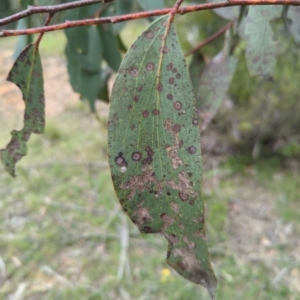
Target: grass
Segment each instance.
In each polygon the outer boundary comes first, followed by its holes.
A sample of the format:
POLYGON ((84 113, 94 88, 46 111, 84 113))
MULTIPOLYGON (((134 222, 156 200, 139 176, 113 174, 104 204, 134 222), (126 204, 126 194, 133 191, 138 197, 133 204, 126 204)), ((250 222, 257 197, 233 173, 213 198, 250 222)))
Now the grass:
MULTIPOLYGON (((45 134, 41 136, 33 135, 29 143, 29 153, 18 165, 16 179, 11 179, 0 165, 0 299, 50 300, 55 299, 98 299, 132 299, 209 300, 208 295, 204 289, 185 280, 166 265, 165 260, 167 243, 160 235, 142 235, 122 211, 114 193, 107 164, 106 126, 93 119, 84 105, 68 108, 48 120, 45 134)), ((253 163, 242 156, 228 159, 221 165, 205 170, 203 191, 207 212, 206 218, 207 234, 214 269, 219 281, 217 299, 297 300, 300 292, 299 227, 299 171, 286 169, 274 160, 253 163)), ((1 149, 8 141, 7 132, 11 131, 12 120, 0 118, 0 141, 1 149)), ((56 35, 47 34, 49 41, 44 40, 45 53, 52 54, 63 49, 63 36, 57 36, 61 43, 54 51, 52 41, 56 39, 56 35)))
MULTIPOLYGON (((5 262, 5 275, 2 279, 0 298, 6 299, 20 292, 25 299, 186 299, 210 299, 202 288, 186 281, 174 272, 165 264, 166 242, 161 236, 141 235, 135 227, 122 212, 114 193, 106 160, 106 128, 94 120, 85 109, 80 106, 68 110, 50 120, 44 136, 33 136, 29 143, 29 153, 18 167, 18 178, 12 179, 0 168, 1 217, 0 246, 1 259, 5 262)), ((218 299, 296 299, 295 290, 285 276, 277 285, 272 283, 282 268, 287 270, 287 274, 297 274, 300 262, 291 256, 291 244, 269 246, 263 255, 272 250, 276 252, 271 261, 254 253, 262 251, 260 241, 253 242, 248 252, 237 251, 230 241, 233 235, 229 225, 232 221, 229 213, 232 199, 236 199, 240 192, 256 194, 248 182, 256 185, 266 193, 274 192, 274 201, 277 207, 274 218, 284 223, 297 221, 295 207, 298 195, 299 179, 287 170, 265 168, 260 165, 252 165, 259 175, 252 176, 246 175, 248 165, 238 167, 238 173, 232 163, 226 164, 218 170, 218 176, 212 171, 208 171, 205 176, 204 194, 207 207, 207 217, 208 239, 215 271, 219 278, 218 299), (278 187, 278 181, 270 180, 270 175, 276 171, 280 173, 283 179, 278 187), (282 198, 293 203, 283 207, 282 198), (215 186, 209 184, 217 178, 218 182, 215 186)), ((0 137, 1 146, 7 143, 0 137)), ((1 128, 10 129, 1 123, 1 128)), ((251 199, 246 194, 245 201, 251 199)))

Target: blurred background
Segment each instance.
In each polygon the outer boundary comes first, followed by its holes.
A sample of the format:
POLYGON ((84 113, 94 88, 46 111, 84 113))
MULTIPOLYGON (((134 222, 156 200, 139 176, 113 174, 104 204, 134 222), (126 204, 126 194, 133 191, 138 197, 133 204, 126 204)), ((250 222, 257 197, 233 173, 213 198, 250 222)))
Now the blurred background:
MULTIPOLYGON (((113 190, 107 160, 107 102, 99 101, 95 103, 96 118, 86 101, 81 101, 70 85, 65 50, 68 41, 64 32, 53 32, 45 34, 40 47, 44 71, 46 102, 46 130, 44 135, 30 137, 28 154, 17 166, 17 178, 11 178, 0 165, 0 299, 16 300, 59 299, 166 299, 175 300, 210 299, 204 289, 185 280, 165 264, 167 243, 162 236, 141 234, 123 212, 113 190)), ((202 135, 202 146, 204 166, 203 193, 206 209, 207 238, 213 266, 219 282, 217 299, 281 299, 298 300, 300 292, 300 224, 299 220, 300 160, 300 97, 298 80, 300 71, 299 48, 280 21, 271 24, 275 33, 278 47, 277 66, 273 81, 263 81, 249 76, 245 60, 245 42, 240 41, 233 54, 238 58, 238 66, 223 105, 202 135)), ((0 39, 0 148, 4 148, 10 139, 10 131, 22 128, 24 107, 21 93, 17 87, 5 80, 13 62, 13 57, 22 43, 18 38, 0 39)), ((190 49, 228 23, 214 12, 205 11, 177 17, 175 24, 184 52, 190 49)), ((128 48, 148 24, 147 20, 128 22, 117 30, 124 46, 128 48)), ((225 38, 221 37, 200 51, 207 62, 221 50, 225 38)), ((4 0, 0 2, 0 18, 21 10, 20 2, 4 0)), ((59 13, 52 22, 62 22, 67 13, 59 13)), ((45 16, 32 18, 33 24, 42 24, 45 16)), ((115 71, 110 69, 112 77, 106 80, 110 89, 115 71)), ((164 5, 169 6, 175 1, 167 0, 164 5)), ((47 1, 47 4, 54 4, 60 1, 47 1)))

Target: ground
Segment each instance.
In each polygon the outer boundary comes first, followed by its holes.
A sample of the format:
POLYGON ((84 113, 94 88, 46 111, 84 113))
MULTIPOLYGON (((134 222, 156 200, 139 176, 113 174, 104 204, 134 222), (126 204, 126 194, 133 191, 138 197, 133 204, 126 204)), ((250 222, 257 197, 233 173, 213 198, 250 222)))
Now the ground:
MULTIPOLYGON (((53 299, 165 299, 179 300, 209 299, 207 293, 200 287, 188 282, 170 269, 165 263, 166 241, 158 235, 141 235, 122 211, 114 193, 107 164, 105 122, 98 122, 90 113, 87 105, 81 103, 71 89, 66 71, 66 62, 61 53, 48 53, 45 45, 43 60, 47 106, 47 127, 44 136, 33 136, 29 143, 29 153, 18 165, 16 179, 11 178, 0 166, 0 299, 18 300, 53 299)), ((204 132, 203 140, 204 154, 204 169, 203 192, 207 212, 206 217, 207 237, 214 269, 219 281, 218 299, 278 299, 298 300, 300 292, 300 255, 299 188, 300 184, 299 163, 294 160, 283 165, 275 158, 250 163, 241 156, 214 155, 208 150, 218 144, 218 135, 204 132)), ((4 81, 12 62, 12 46, 0 43, 0 141, 2 149, 9 140, 9 131, 22 127, 23 105, 20 91, 12 84, 4 81)), ((103 121, 107 116, 107 107, 104 103, 97 108, 103 121)))

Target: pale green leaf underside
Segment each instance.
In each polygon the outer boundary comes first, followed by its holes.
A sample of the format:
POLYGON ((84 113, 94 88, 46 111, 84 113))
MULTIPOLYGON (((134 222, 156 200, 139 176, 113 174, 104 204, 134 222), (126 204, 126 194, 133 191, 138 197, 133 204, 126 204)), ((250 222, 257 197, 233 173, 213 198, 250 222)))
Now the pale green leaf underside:
POLYGON ((293 6, 289 6, 288 11, 287 17, 291 20, 290 29, 290 31, 294 38, 297 44, 300 45, 300 7, 293 6))
POLYGON ((270 22, 280 16, 282 8, 281 6, 274 6, 267 5, 263 6, 253 6, 249 7, 249 11, 246 20, 245 33, 247 44, 246 54, 247 66, 251 75, 259 75, 265 79, 269 79, 273 77, 276 64, 276 44, 274 40, 274 34, 271 27, 270 22))
POLYGON ((199 84, 197 91, 197 100, 196 105, 201 122, 201 129, 204 130, 211 121, 221 106, 225 97, 229 87, 235 71, 237 64, 237 60, 235 57, 226 55, 222 52, 221 52, 213 58, 211 62, 207 65, 202 74, 200 79, 199 84))
POLYGON ((201 193, 201 185, 202 167, 198 121, 193 90, 176 31, 172 25, 168 33, 166 24, 169 17, 165 16, 152 23, 133 44, 123 60, 113 88, 109 113, 108 140, 109 161, 115 190, 123 208, 143 233, 162 233, 169 242, 167 262, 184 277, 192 281, 204 285, 213 296, 216 285, 216 279, 211 268, 205 237, 204 220, 204 208, 201 193))
POLYGON ((40 57, 35 44, 32 44, 23 50, 15 62, 8 76, 7 80, 10 81, 18 86, 22 92, 25 105, 24 126, 21 131, 11 131, 12 138, 5 149, 0 150, 1 159, 8 173, 15 177, 15 165, 21 158, 27 154, 27 146, 26 144, 30 137, 31 133, 41 134, 44 130, 45 120, 45 106, 43 80, 43 71, 40 57))

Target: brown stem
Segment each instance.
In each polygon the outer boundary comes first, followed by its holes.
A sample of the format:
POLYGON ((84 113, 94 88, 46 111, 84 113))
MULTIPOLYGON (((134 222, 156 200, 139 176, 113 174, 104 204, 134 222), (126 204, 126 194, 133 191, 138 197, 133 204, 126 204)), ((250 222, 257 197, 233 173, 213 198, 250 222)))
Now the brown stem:
MULTIPOLYGON (((36 45, 36 49, 38 49, 40 42, 41 41, 44 34, 44 32, 42 32, 38 37, 36 42, 35 45, 36 45)), ((55 13, 50 13, 47 18, 44 25, 45 26, 49 25, 49 24, 55 13)))
POLYGON ((31 6, 31 5, 25 10, 8 17, 1 19, 0 20, 0 26, 2 26, 19 20, 34 14, 41 13, 55 13, 66 10, 85 6, 90 5, 97 3, 106 3, 114 1, 112 0, 81 0, 77 1, 74 1, 74 2, 56 5, 48 6, 31 6))
POLYGON ((197 45, 191 49, 189 50, 185 53, 185 57, 186 57, 194 53, 211 42, 212 41, 219 37, 221 35, 227 30, 233 26, 234 22, 229 22, 228 24, 223 27, 213 34, 203 41, 202 41, 197 45))
POLYGON ((179 8, 183 1, 184 0, 177 0, 177 1, 174 6, 170 14, 169 23, 170 25, 173 22, 174 18, 177 13, 179 8))
MULTIPOLYGON (((2 30, 0 33, 0 37, 13 36, 33 34, 64 29, 74 27, 93 25, 97 24, 106 23, 117 23, 126 21, 163 15, 169 14, 175 8, 166 8, 164 9, 154 10, 150 11, 134 13, 123 15, 110 17, 106 17, 93 19, 89 19, 76 21, 67 21, 64 23, 48 26, 38 27, 29 29, 11 30, 2 30)), ((195 5, 191 5, 183 8, 179 8, 177 12, 182 15, 191 12, 207 10, 224 7, 250 5, 287 5, 300 6, 300 0, 230 0, 220 2, 206 3, 195 5)), ((105 1, 112 1, 110 0, 102 0, 105 1)))

